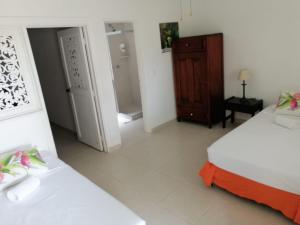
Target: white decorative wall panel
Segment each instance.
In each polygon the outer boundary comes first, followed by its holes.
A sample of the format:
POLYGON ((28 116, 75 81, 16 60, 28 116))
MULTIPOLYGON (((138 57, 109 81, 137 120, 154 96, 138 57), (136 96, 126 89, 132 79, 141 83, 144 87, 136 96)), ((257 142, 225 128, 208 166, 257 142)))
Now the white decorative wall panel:
POLYGON ((34 80, 33 65, 30 59, 28 52, 30 49, 27 48, 26 41, 26 34, 19 28, 0 28, 0 120, 9 118, 34 111, 39 109, 40 104, 34 80))
POLYGON ((13 36, 6 36, 0 35, 0 75, 1 73, 0 80, 0 111, 15 108, 30 103, 24 80, 20 71, 20 65, 16 51, 13 36))

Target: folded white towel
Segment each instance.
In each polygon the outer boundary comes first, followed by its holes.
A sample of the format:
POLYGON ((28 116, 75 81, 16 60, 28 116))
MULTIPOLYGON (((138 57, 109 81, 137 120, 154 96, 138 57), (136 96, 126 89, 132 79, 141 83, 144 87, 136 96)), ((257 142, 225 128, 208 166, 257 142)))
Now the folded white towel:
POLYGON ((296 129, 300 128, 300 118, 298 117, 287 116, 277 115, 275 118, 275 123, 283 127, 290 129, 296 129))
POLYGON ((7 197, 10 201, 15 202, 23 200, 24 198, 28 196, 32 193, 38 188, 40 184, 40 180, 36 177, 29 177, 20 183, 8 189, 7 193, 6 194, 7 197))

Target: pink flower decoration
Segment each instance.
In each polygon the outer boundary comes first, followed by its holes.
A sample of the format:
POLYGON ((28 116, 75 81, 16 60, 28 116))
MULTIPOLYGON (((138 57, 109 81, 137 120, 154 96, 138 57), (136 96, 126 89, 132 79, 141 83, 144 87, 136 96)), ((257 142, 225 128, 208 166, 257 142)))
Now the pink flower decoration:
POLYGON ((24 155, 21 156, 21 163, 24 167, 25 166, 29 167, 30 165, 30 160, 29 156, 24 154, 24 155))
POLYGON ((295 93, 293 97, 294 98, 297 100, 300 100, 300 93, 295 93))
POLYGON ((22 156, 22 152, 21 151, 17 151, 15 154, 16 157, 21 157, 22 156))
POLYGON ((4 174, 0 172, 0 181, 1 183, 4 179, 4 174))
POLYGON ((296 99, 294 97, 291 101, 290 106, 292 110, 293 110, 297 109, 298 105, 298 103, 296 99))

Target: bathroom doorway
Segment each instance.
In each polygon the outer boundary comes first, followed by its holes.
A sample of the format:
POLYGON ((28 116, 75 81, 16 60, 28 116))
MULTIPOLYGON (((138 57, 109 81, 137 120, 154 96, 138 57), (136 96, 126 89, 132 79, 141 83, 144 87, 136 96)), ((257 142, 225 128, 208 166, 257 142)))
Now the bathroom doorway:
POLYGON ((58 150, 61 152, 59 148, 67 142, 74 143, 78 141, 99 151, 104 151, 103 139, 102 137, 100 120, 95 99, 93 95, 95 88, 92 81, 91 65, 88 56, 88 51, 89 47, 86 40, 87 33, 84 27, 42 27, 38 28, 27 28, 28 37, 30 42, 30 46, 33 54, 47 110, 49 121, 52 126, 52 130, 58 150))
POLYGON ((118 117, 119 125, 121 128, 132 122, 140 119, 143 117, 140 86, 137 58, 133 24, 131 23, 105 23, 106 34, 108 41, 110 53, 113 75, 113 82, 115 94, 116 103, 116 107, 118 112, 118 117))

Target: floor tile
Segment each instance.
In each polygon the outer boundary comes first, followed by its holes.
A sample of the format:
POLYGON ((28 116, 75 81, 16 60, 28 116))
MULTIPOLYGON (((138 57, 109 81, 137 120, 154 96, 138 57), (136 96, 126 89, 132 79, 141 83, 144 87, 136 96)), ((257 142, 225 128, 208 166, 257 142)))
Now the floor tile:
POLYGON ((176 191, 170 195, 164 200, 161 202, 161 206, 166 209, 178 216, 180 218, 192 224, 197 224, 200 220, 200 219, 206 212, 212 204, 215 197, 210 191, 201 189, 194 185, 187 183, 182 183, 182 186, 178 187, 176 191))
POLYGON ((99 152, 92 148, 77 141, 75 134, 54 126, 52 126, 59 157, 79 172, 120 201, 140 216, 145 219, 148 225, 282 225, 294 224, 277 212, 269 208, 238 197, 216 187, 210 188, 205 187, 198 175, 199 170, 207 160, 207 148, 218 139, 225 135, 237 126, 228 123, 228 128, 224 129, 218 124, 211 129, 198 124, 172 122, 152 133, 144 133, 143 128, 143 120, 136 120, 121 127, 122 143, 121 148, 109 154, 99 152))

